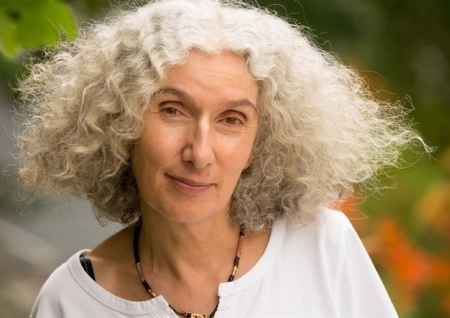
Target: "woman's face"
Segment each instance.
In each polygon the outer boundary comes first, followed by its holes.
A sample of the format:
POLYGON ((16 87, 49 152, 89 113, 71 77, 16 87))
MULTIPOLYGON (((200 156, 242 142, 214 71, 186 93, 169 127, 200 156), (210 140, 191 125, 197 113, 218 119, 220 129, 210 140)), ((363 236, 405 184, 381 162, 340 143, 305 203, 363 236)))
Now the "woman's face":
POLYGON ((245 61, 241 56, 226 51, 214 57, 194 50, 184 64, 172 68, 153 99, 145 118, 145 124, 142 136, 132 149, 132 167, 138 186, 142 213, 158 213, 166 218, 176 222, 193 223, 224 216, 229 212, 230 199, 243 169, 250 165, 250 155, 257 131, 258 121, 258 85, 249 73, 245 61))

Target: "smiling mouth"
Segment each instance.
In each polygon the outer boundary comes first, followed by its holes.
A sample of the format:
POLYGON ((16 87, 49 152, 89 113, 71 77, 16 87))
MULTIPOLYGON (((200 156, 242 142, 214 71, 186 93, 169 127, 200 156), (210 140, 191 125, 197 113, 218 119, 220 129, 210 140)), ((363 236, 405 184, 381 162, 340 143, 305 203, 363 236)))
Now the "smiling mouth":
POLYGON ((171 182, 175 185, 177 189, 182 191, 183 192, 195 194, 199 194, 204 192, 211 188, 214 184, 215 183, 204 182, 200 182, 180 177, 176 177, 169 175, 167 175, 167 176, 171 182))

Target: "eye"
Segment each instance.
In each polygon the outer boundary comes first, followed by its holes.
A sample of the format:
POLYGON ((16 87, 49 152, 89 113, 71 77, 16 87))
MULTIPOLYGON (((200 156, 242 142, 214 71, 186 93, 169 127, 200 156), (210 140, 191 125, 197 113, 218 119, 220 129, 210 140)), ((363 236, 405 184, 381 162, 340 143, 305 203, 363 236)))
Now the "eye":
POLYGON ((183 111, 179 108, 182 107, 182 106, 177 103, 171 102, 164 102, 160 104, 160 113, 164 116, 171 117, 175 117, 183 114, 183 111))
POLYGON ((233 125, 238 125, 243 123, 243 122, 239 117, 233 116, 229 116, 231 117, 227 117, 223 120, 228 124, 233 125))
POLYGON ((243 113, 239 111, 233 110, 227 110, 221 114, 221 119, 220 121, 225 124, 231 126, 244 125, 247 121, 247 116, 243 113))
POLYGON ((162 110, 161 111, 166 114, 176 116, 174 115, 180 114, 180 112, 177 108, 169 106, 162 108, 162 110))

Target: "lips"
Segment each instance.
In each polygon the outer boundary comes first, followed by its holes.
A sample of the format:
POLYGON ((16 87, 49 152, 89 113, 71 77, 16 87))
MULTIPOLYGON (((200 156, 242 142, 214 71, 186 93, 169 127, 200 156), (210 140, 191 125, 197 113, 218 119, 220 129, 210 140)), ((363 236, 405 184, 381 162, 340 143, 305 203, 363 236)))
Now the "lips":
POLYGON ((176 176, 166 175, 172 184, 180 191, 184 193, 191 194, 201 194, 207 191, 214 186, 214 183, 199 181, 185 178, 176 176))

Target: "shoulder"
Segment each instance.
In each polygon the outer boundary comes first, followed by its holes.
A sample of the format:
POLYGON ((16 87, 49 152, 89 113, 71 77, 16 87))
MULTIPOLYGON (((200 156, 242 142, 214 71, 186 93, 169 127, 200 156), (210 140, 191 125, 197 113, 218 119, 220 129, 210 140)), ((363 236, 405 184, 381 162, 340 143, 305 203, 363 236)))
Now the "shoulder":
POLYGON ((345 244, 349 242, 356 241, 359 246, 360 241, 359 237, 350 221, 346 215, 342 212, 334 210, 327 209, 323 209, 320 214, 320 216, 316 224, 310 225, 315 228, 315 230, 318 234, 322 240, 335 244, 345 244))
POLYGON ((73 255, 65 262, 56 269, 52 273, 47 280, 43 286, 41 291, 45 292, 48 295, 53 295, 54 293, 58 294, 62 289, 63 286, 73 287, 74 284, 78 284, 73 272, 71 269, 74 265, 75 262, 79 261, 79 255, 87 251, 88 250, 83 250, 78 252, 73 255))
POLYGON ((324 208, 320 212, 319 217, 316 223, 312 223, 318 225, 320 229, 332 231, 333 233, 338 232, 343 232, 353 230, 353 228, 347 216, 343 212, 324 208))
POLYGON ((156 298, 149 301, 136 302, 124 299, 110 293, 92 280, 82 267, 79 258, 80 253, 88 252, 84 250, 75 254, 67 261, 54 271, 46 281, 40 292, 30 315, 31 318, 92 317, 167 317, 167 312, 172 313, 163 298, 156 298))
POLYGON ((46 281, 40 291, 32 310, 31 317, 41 317, 45 316, 52 317, 56 317, 64 313, 64 299, 70 299, 74 300, 82 293, 81 282, 77 279, 77 275, 71 269, 79 259, 79 255, 86 251, 80 251, 72 256, 55 270, 53 272, 46 281))
POLYGON ((397 317, 395 310, 383 284, 362 242, 347 216, 343 212, 323 209, 317 221, 300 228, 291 226, 286 227, 289 239, 298 243, 301 239, 302 250, 297 252, 304 261, 305 257, 309 262, 321 270, 317 273, 317 279, 327 283, 322 286, 327 286, 335 303, 342 315, 351 317, 360 316, 387 317, 397 317))
POLYGON ((328 275, 333 275, 338 270, 345 270, 348 259, 350 255, 354 255, 364 261, 367 261, 368 257, 360 239, 356 233, 346 215, 341 212, 327 209, 322 209, 315 221, 304 225, 298 225, 291 222, 287 219, 279 219, 274 224, 266 254, 270 254, 272 258, 278 259, 277 266, 282 266, 284 272, 288 272, 287 268, 291 268, 295 273, 300 268, 311 277, 319 277, 323 279, 328 275))
POLYGON ((322 209, 319 214, 316 220, 308 224, 300 226, 287 222, 286 227, 286 240, 292 240, 313 243, 316 245, 321 244, 322 248, 324 244, 329 244, 335 247, 346 239, 355 239, 359 241, 358 236, 349 220, 345 214, 339 211, 328 209, 322 209))
POLYGON ((339 272, 347 271, 356 266, 373 266, 369 256, 360 238, 347 217, 344 213, 338 211, 327 209, 323 209, 316 221, 302 226, 286 223, 283 244, 283 257, 293 259, 297 259, 298 264, 306 261, 310 264, 314 264, 322 269, 322 274, 328 273, 333 276, 339 272))

